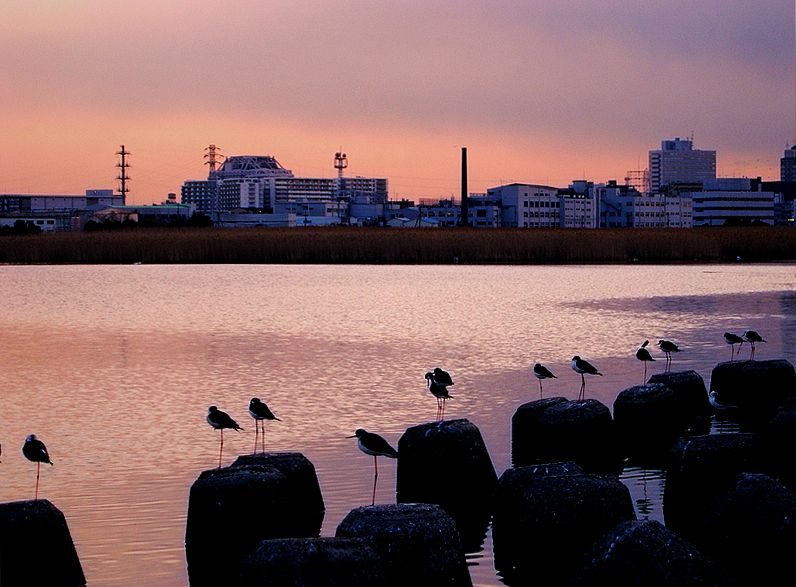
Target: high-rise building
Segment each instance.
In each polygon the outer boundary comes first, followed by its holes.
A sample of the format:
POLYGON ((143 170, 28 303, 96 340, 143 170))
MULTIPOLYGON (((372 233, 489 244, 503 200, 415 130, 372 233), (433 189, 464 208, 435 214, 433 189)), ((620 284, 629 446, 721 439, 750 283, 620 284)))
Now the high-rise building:
POLYGON ((781 174, 780 181, 796 181, 796 144, 790 148, 784 151, 784 155, 781 159, 781 174))
POLYGON ((649 179, 651 192, 660 192, 665 186, 675 183, 702 183, 716 178, 716 151, 701 150, 693 149, 693 140, 676 138, 662 141, 660 150, 649 150, 649 179))

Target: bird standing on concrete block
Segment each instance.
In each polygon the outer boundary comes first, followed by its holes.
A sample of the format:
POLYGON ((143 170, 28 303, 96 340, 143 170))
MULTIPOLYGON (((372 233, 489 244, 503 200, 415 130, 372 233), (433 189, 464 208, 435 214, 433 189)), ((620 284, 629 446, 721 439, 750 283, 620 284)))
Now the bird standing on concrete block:
POLYGON ((219 460, 218 468, 220 468, 221 464, 223 448, 223 432, 225 428, 232 429, 238 431, 243 430, 234 419, 231 418, 227 413, 220 410, 215 406, 209 406, 207 417, 207 421, 213 428, 221 431, 220 441, 219 460))
POLYGON ((755 348, 755 344, 759 342, 766 342, 759 333, 753 330, 747 330, 742 337, 745 341, 749 343, 751 347, 750 360, 754 360, 755 348))
POLYGON ((647 362, 656 361, 651 355, 648 349, 646 348, 649 343, 649 340, 645 340, 642 344, 637 350, 635 354, 636 358, 644 363, 644 374, 642 384, 646 382, 647 362))
POLYGON ((557 378, 549 369, 540 363, 536 362, 534 365, 532 370, 534 375, 539 381, 540 395, 541 399, 543 394, 542 385, 542 380, 550 378, 557 378))
POLYGON ((591 364, 577 355, 571 359, 571 368, 577 373, 581 374, 582 382, 578 399, 580 400, 584 399, 585 393, 585 378, 584 374, 588 374, 602 376, 602 374, 591 364))
POLYGON ((358 438, 358 448, 366 454, 374 456, 374 479, 372 505, 375 505, 375 498, 376 482, 378 475, 377 457, 382 456, 390 458, 398 458, 398 453, 384 438, 377 434, 368 432, 361 428, 356 430, 354 435, 346 438, 358 438))
POLYGON ((47 449, 43 442, 37 438, 35 434, 31 434, 27 436, 22 448, 23 455, 30 461, 37 463, 37 474, 36 483, 35 498, 37 500, 40 474, 40 467, 41 463, 47 463, 53 465, 48 453, 47 449))
MULTIPOLYGON (((734 348, 735 344, 743 345, 744 340, 742 337, 730 332, 725 332, 723 336, 726 343, 731 345, 731 362, 734 358, 735 354, 735 350, 734 348)), ((738 353, 740 353, 740 347, 739 345, 738 353)))
POLYGON ((255 421, 255 434, 254 453, 256 453, 258 433, 261 425, 262 427, 262 452, 265 453, 265 435, 264 420, 271 420, 282 421, 277 417, 275 416, 265 403, 255 396, 250 401, 248 410, 250 415, 255 421))

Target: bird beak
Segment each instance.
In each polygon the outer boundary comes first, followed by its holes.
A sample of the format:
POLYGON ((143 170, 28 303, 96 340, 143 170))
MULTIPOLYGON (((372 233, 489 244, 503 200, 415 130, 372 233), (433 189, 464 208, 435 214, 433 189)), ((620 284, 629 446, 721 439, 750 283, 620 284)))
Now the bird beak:
POLYGON ((356 435, 352 435, 354 436, 348 436, 345 438, 349 439, 356 438, 356 435))

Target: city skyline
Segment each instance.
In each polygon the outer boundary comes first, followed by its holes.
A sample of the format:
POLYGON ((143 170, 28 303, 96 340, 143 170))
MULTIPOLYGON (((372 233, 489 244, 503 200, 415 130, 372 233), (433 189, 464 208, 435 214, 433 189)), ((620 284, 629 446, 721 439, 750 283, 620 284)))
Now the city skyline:
POLYGON ((9 1, 0 30, 4 155, 0 159, 0 192, 81 193, 87 188, 116 188, 118 145, 130 149, 130 202, 151 203, 179 190, 183 180, 205 178, 204 148, 213 142, 227 155, 271 154, 298 176, 334 177, 333 154, 341 147, 349 156, 348 174, 389 178, 391 199, 459 196, 460 146, 468 146, 470 192, 514 181, 563 186, 575 179, 622 180, 628 170, 646 168, 648 151, 659 148, 660 140, 694 135, 694 148, 717 151, 717 175, 778 179, 781 151, 794 141, 794 3, 780 0, 646 3, 568 1, 418 2, 257 2, 242 0, 225 4, 182 0, 103 3, 93 0, 9 1))

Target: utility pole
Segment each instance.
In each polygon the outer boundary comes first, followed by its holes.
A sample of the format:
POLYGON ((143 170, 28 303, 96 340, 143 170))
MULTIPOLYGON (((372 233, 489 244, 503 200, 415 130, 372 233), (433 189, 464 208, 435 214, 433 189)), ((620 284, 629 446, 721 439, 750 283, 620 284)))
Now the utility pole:
POLYGON ((116 154, 120 156, 120 162, 115 166, 120 168, 120 172, 116 179, 120 182, 119 187, 119 192, 122 198, 122 205, 126 205, 126 194, 130 191, 127 186, 127 182, 130 181, 130 177, 127 173, 127 169, 131 166, 127 161, 127 158, 131 153, 125 150, 125 146, 121 144, 120 149, 116 154))

